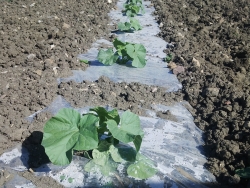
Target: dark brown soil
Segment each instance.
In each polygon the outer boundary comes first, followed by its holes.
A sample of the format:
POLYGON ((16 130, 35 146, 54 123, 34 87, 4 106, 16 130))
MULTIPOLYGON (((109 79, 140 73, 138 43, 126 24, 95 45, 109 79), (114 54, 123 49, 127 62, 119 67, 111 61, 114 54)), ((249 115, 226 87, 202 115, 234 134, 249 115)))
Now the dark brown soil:
POLYGON ((249 166, 250 162, 249 158, 250 150, 250 99, 249 95, 250 91, 250 12, 250 1, 241 0, 237 1, 214 1, 210 0, 200 1, 191 0, 175 1, 171 1, 153 0, 154 5, 158 16, 158 22, 163 24, 162 31, 159 35, 168 42, 173 44, 173 47, 167 50, 166 53, 171 53, 175 56, 173 60, 176 64, 184 66, 186 71, 178 75, 179 80, 183 85, 183 92, 187 101, 192 105, 195 110, 195 122, 198 127, 204 131, 208 159, 207 168, 216 176, 218 181, 236 187, 245 187, 246 180, 240 178, 235 174, 235 170, 249 166))
MULTIPOLYGON (((71 74, 71 70, 80 69, 84 70, 87 66, 78 61, 77 55, 88 49, 93 41, 102 37, 108 39, 111 30, 108 26, 109 20, 107 13, 116 6, 116 1, 110 4, 105 0, 74 1, 42 0, 35 1, 0 0, 0 142, 0 155, 7 149, 12 147, 18 143, 23 143, 28 149, 37 148, 41 141, 41 132, 46 121, 52 116, 48 113, 41 113, 37 115, 32 123, 25 120, 26 117, 48 106, 58 94, 63 96, 73 107, 109 105, 121 110, 130 109, 141 116, 146 114, 141 108, 149 108, 152 103, 159 103, 167 105, 185 99, 193 106, 196 125, 204 131, 208 161, 207 167, 225 187, 246 187, 247 181, 235 175, 235 169, 242 168, 250 165, 249 155, 250 145, 250 96, 250 45, 250 2, 242 0, 229 2, 225 0, 219 1, 206 0, 202 1, 188 0, 175 1, 163 0, 152 0, 159 24, 162 23, 160 36, 170 43, 170 48, 165 52, 174 54, 174 62, 185 67, 185 72, 177 75, 183 86, 183 90, 175 93, 165 93, 163 88, 133 83, 128 84, 124 83, 115 84, 105 77, 100 78, 94 82, 77 83, 73 82, 57 84, 56 78, 71 74)), ((57 187, 52 180, 42 180, 24 173, 20 174, 34 183, 42 181, 38 186, 57 187)), ((171 113, 166 112, 156 114, 160 117, 174 118, 171 113)), ((37 161, 33 166, 37 166, 44 161, 37 161)))

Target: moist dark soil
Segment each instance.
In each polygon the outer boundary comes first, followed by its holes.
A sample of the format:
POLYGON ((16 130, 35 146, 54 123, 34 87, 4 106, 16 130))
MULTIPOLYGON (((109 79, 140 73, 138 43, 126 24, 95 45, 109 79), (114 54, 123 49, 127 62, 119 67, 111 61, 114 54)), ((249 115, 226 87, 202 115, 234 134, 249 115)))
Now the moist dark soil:
MULTIPOLYGON (((201 1, 189 0, 172 1, 168 0, 151 0, 156 10, 155 14, 161 27, 160 37, 170 43, 169 48, 165 50, 166 54, 172 53, 174 57, 172 61, 180 66, 184 66, 185 71, 177 75, 183 86, 183 90, 173 93, 166 93, 164 88, 136 83, 114 83, 107 78, 103 77, 94 82, 85 81, 81 83, 70 82, 58 84, 55 78, 64 77, 70 75, 72 70, 85 69, 87 65, 79 62, 77 55, 85 52, 96 39, 103 38, 109 39, 111 35, 110 31, 114 29, 109 26, 110 21, 107 13, 112 9, 116 9, 116 0, 109 3, 105 0, 48 1, 12 0, 0 0, 0 142, 0 154, 19 143, 21 143, 31 151, 38 158, 48 159, 37 155, 44 150, 40 146, 43 126, 52 115, 46 112, 42 112, 36 116, 33 122, 27 122, 26 117, 46 107, 54 100, 57 95, 61 95, 74 107, 109 105, 120 110, 125 110, 129 109, 139 115, 147 115, 143 109, 149 109, 152 104, 162 104, 167 105, 186 100, 195 108, 192 112, 197 126, 204 131, 205 147, 208 159, 206 168, 214 174, 221 186, 230 187, 246 187, 247 181, 234 174, 236 169, 250 166, 250 118, 249 114, 250 106, 250 45, 250 2, 242 0, 228 2, 224 0, 219 1, 205 0, 201 1)), ((53 179, 38 178, 27 172, 18 174, 30 180, 39 187, 61 187, 53 179)), ((160 117, 176 121, 170 112, 156 113, 160 117)), ((30 161, 30 167, 37 167, 45 161, 30 161)), ((2 172, 0 179, 8 173, 2 172)))

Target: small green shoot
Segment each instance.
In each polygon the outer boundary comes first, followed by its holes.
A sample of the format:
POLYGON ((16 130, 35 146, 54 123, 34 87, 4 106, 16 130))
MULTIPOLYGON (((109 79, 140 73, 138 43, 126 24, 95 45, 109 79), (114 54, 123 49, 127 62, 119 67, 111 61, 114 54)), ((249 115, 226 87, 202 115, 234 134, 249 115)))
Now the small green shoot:
POLYGON ((63 181, 65 179, 65 175, 61 175, 60 177, 60 181, 63 181))
POLYGON ((73 182, 74 178, 68 178, 68 182, 71 183, 73 182))
POLYGON ((240 176, 240 177, 244 178, 248 178, 249 180, 250 176, 250 167, 247 167, 243 169, 239 169, 234 172, 240 176))
MULTIPOLYGON (((152 162, 141 154, 139 152, 144 134, 141 127, 139 117, 128 110, 120 116, 117 110, 108 111, 102 107, 97 107, 89 110, 91 112, 83 115, 74 110, 66 108, 61 110, 45 124, 42 144, 44 147, 47 155, 52 163, 58 165, 68 165, 72 160, 74 150, 75 151, 90 151, 92 159, 84 166, 84 170, 88 172, 94 170, 98 170, 105 176, 116 173, 119 162, 127 165, 127 174, 130 176, 141 179, 145 179, 154 175, 156 171, 152 162), (126 143, 134 143, 135 149, 129 146, 123 144, 119 145, 120 142, 126 143)), ((65 180, 65 174, 59 177, 61 181, 65 180)), ((73 178, 68 178, 69 183, 73 183, 73 178)))
POLYGON ((118 28, 120 31, 124 31, 127 32, 135 30, 135 31, 143 29, 142 28, 142 27, 137 19, 133 18, 130 18, 130 22, 126 22, 122 23, 124 22, 119 22, 118 24, 118 28))
POLYGON ((87 60, 78 60, 82 63, 89 64, 89 61, 87 60))
POLYGON ((124 4, 125 11, 124 9, 125 14, 129 17, 134 17, 141 12, 141 14, 144 14, 145 12, 144 6, 142 5, 142 1, 134 0, 129 1, 128 3, 124 4))
POLYGON ((165 62, 169 63, 173 58, 172 54, 170 52, 169 55, 168 53, 164 59, 165 62))
POLYGON ((106 50, 101 49, 98 54, 98 60, 105 65, 112 65, 115 63, 121 64, 125 64, 130 61, 132 62, 132 66, 138 68, 142 68, 146 65, 146 61, 145 56, 146 58, 146 50, 144 46, 140 44, 135 44, 127 42, 123 42, 117 39, 116 38, 113 42, 114 48, 115 46, 116 51, 114 52, 112 48, 110 48, 106 50))

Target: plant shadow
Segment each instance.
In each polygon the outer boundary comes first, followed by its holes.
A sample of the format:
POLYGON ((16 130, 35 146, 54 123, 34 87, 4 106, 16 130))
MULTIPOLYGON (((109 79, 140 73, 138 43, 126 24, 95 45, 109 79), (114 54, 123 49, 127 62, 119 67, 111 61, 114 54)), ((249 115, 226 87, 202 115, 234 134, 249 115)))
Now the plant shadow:
POLYGON ((26 138, 22 144, 22 155, 28 155, 28 156, 25 160, 27 161, 23 161, 27 166, 28 170, 30 168, 37 168, 41 166, 42 165, 49 163, 50 161, 47 155, 46 155, 44 147, 41 144, 43 136, 43 133, 39 131, 33 131, 30 136, 26 138))

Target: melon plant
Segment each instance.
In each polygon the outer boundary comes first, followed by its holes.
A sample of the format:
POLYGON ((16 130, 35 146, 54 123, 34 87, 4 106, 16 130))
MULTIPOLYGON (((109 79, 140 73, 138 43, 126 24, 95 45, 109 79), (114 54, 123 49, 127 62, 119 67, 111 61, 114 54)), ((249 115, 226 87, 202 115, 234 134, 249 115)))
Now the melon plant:
POLYGON ((137 115, 129 111, 124 111, 120 117, 117 110, 108 111, 102 107, 91 108, 89 113, 81 115, 80 113, 72 109, 66 108, 62 109, 53 117, 47 121, 44 127, 44 133, 42 143, 45 149, 45 151, 51 162, 56 165, 68 165, 72 160, 74 152, 79 151, 89 158, 89 162, 84 167, 85 171, 89 172, 98 168, 103 175, 111 175, 116 172, 119 163, 123 163, 127 168, 127 174, 130 176, 141 179, 145 179, 153 176, 156 172, 153 163, 139 152, 144 134, 140 124, 140 120, 137 115), (128 143, 133 143, 134 148, 128 145, 128 143))
POLYGON ((101 49, 98 54, 98 61, 104 64, 105 65, 112 65, 115 63, 122 64, 126 64, 127 62, 131 62, 133 67, 139 68, 143 68, 146 64, 146 51, 145 47, 141 44, 136 44, 127 42, 123 42, 117 39, 116 38, 113 42, 113 44, 116 50, 115 49, 115 52, 113 48, 106 49, 108 50, 101 49))
POLYGON ((124 22, 119 22, 118 24, 118 28, 120 31, 131 32, 132 30, 132 33, 135 29, 135 31, 143 29, 142 28, 142 27, 137 19, 133 18, 132 19, 131 17, 129 22, 126 22, 122 23, 124 22))
POLYGON ((142 4, 142 0, 128 0, 124 5, 124 9, 125 9, 124 11, 127 16, 129 17, 133 17, 138 16, 136 15, 140 13, 142 14, 146 13, 145 12, 144 6, 142 4))

